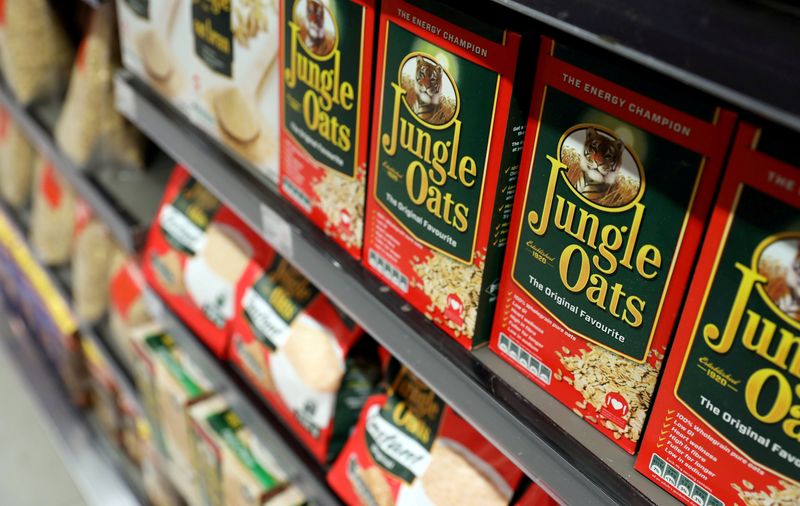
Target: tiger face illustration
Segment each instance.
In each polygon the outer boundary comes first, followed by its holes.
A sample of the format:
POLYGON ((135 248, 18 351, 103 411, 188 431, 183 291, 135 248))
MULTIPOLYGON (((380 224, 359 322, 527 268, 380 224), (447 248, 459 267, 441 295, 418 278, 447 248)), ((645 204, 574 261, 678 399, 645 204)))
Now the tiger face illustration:
POLYGON ((325 24, 325 7, 321 0, 306 0, 306 38, 305 43, 308 48, 318 54, 318 49, 324 45, 326 37, 325 24))
POLYGON ((446 74, 441 64, 429 56, 416 55, 408 64, 415 67, 404 76, 403 87, 406 92, 406 102, 413 113, 419 118, 431 124, 438 125, 446 124, 454 117, 456 110, 456 100, 454 96, 448 96, 443 86, 443 79, 451 79, 446 74))
POLYGON ((582 194, 591 200, 596 201, 602 198, 616 182, 618 176, 624 150, 624 143, 619 139, 606 134, 601 134, 594 128, 589 127, 586 131, 583 156, 580 163, 581 173, 581 179, 575 182, 576 189, 582 194))

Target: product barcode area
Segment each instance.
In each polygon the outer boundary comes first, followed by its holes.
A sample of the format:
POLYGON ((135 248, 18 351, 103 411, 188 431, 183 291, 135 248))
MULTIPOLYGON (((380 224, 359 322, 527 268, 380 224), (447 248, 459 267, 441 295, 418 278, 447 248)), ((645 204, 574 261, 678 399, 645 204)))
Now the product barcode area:
POLYGON ((669 464, 656 454, 652 454, 649 469, 695 503, 701 506, 725 506, 725 503, 712 495, 696 483, 669 464))
POLYGON ((376 252, 373 250, 369 250, 369 261, 370 265, 381 273, 385 277, 390 280, 392 284, 404 293, 408 292, 408 278, 376 252))
POLYGON ((534 375, 546 384, 550 385, 552 373, 551 369, 532 356, 504 334, 500 333, 499 347, 501 352, 534 375))

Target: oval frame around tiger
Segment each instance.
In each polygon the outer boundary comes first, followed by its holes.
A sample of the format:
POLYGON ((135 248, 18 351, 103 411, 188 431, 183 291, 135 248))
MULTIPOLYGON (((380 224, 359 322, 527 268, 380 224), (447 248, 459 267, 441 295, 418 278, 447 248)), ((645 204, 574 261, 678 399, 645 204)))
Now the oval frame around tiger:
POLYGON ((292 10, 292 21, 300 27, 300 41, 306 50, 321 60, 329 59, 338 45, 339 27, 330 4, 331 0, 295 0, 292 10), (309 17, 311 4, 321 7, 322 24, 317 29, 317 36, 312 35, 311 25, 309 17))
POLYGON ((623 212, 631 208, 642 198, 646 186, 643 167, 637 153, 612 129, 598 124, 582 123, 570 127, 561 137, 558 144, 558 156, 560 161, 567 166, 567 170, 562 172, 562 176, 568 185, 579 198, 590 205, 608 212, 623 212), (589 166, 587 149, 594 149, 596 154, 596 147, 590 148, 586 141, 591 137, 598 139, 600 143, 609 143, 620 151, 619 158, 615 163, 616 168, 609 173, 603 175, 599 169, 589 166), (592 170, 605 179, 601 182, 585 180, 587 169, 592 170))
MULTIPOLYGON (((432 55, 419 51, 415 51, 408 54, 402 61, 398 69, 398 82, 405 91, 404 102, 408 110, 418 121, 435 130, 442 130, 448 127, 458 118, 460 110, 460 95, 455 80, 447 69, 432 55), (423 94, 420 89, 420 82, 421 77, 439 84, 436 97, 427 92, 423 94), (419 69, 428 65, 431 69, 419 69), (418 97, 426 97, 423 101, 418 97)), ((430 85, 424 85, 429 89, 430 85)))
POLYGON ((800 232, 786 232, 765 238, 756 248, 753 255, 751 268, 756 271, 767 279, 766 283, 756 283, 756 289, 766 304, 787 323, 796 329, 800 329, 800 232))

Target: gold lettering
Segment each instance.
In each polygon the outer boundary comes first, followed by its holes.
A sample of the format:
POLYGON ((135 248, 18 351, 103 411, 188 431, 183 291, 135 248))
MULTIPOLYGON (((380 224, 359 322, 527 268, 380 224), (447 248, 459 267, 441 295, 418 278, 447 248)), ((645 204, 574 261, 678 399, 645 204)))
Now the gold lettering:
POLYGON ((722 335, 720 335, 720 331, 718 326, 714 324, 706 324, 703 329, 703 336, 706 343, 712 350, 720 354, 724 354, 729 351, 733 343, 755 283, 765 283, 767 278, 738 262, 734 265, 742 274, 742 280, 741 280, 722 335))

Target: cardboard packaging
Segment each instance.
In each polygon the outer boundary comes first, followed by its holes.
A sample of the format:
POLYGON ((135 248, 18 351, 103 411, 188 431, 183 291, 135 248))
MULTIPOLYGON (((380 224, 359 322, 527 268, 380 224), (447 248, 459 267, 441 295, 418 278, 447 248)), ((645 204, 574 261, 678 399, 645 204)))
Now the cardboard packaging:
POLYGON ((193 122, 274 183, 278 182, 280 116, 279 112, 279 36, 280 28, 279 5, 277 1, 255 2, 248 0, 193 0, 191 5, 192 55, 189 59, 192 63, 191 79, 193 92, 190 115, 193 122))
POLYGON ((281 193, 355 258, 360 259, 363 235, 365 182, 369 142, 369 130, 373 55, 375 38, 375 0, 282 0, 281 5, 282 32, 281 143, 280 183, 281 193))
POLYGON ((411 506, 421 504, 456 504, 466 506, 501 506, 509 504, 514 490, 522 479, 523 473, 462 418, 450 408, 426 385, 406 368, 393 360, 389 367, 389 386, 386 393, 372 396, 364 406, 359 421, 348 442, 329 472, 328 479, 331 486, 347 504, 411 506))
POLYGON ((375 343, 364 335, 363 330, 347 317, 323 294, 285 260, 273 252, 271 257, 261 266, 250 269, 243 279, 238 297, 237 313, 232 325, 232 344, 230 348, 230 359, 268 402, 320 462, 327 463, 333 459, 344 444, 366 398, 372 394, 381 376, 375 343))
POLYGON ((191 10, 192 0, 117 0, 117 16, 119 25, 120 45, 123 66, 145 82, 154 90, 160 94, 180 112, 188 116, 192 97, 190 56, 192 52, 191 19, 191 10))
POLYGON ((168 334, 164 333, 158 325, 153 324, 148 327, 141 327, 134 337, 133 345, 136 358, 134 377, 144 408, 153 424, 153 438, 159 451, 181 471, 176 487, 183 492, 195 488, 191 464, 192 460, 191 428, 187 412, 188 408, 213 394, 210 381, 182 351, 168 334))
POLYGON ((364 249, 364 265, 465 347, 476 347, 488 341, 521 148, 525 108, 519 104, 519 96, 529 92, 529 87, 514 82, 521 37, 430 1, 428 10, 397 0, 382 2, 378 43, 372 143, 364 249))
POLYGON ((800 160, 793 147, 798 134, 740 124, 685 307, 635 468, 685 503, 718 506, 725 504, 800 504, 800 486, 797 395, 800 390, 800 352, 797 345, 800 331, 800 219, 797 212, 800 205, 800 160))
POLYGON ((287 485, 286 475, 262 441, 259 441, 233 410, 220 397, 213 397, 190 408, 194 462, 201 496, 207 506, 263 506, 268 499, 281 492, 287 485))
POLYGON ((496 353, 626 450, 633 454, 640 438, 664 354, 672 336, 735 118, 703 95, 599 50, 578 48, 543 37, 516 198, 491 345, 496 353))
POLYGON ((217 356, 224 357, 228 347, 229 323, 234 315, 236 288, 247 268, 259 253, 260 239, 232 211, 222 205, 202 184, 195 180, 181 167, 177 166, 169 181, 155 222, 150 230, 142 261, 142 270, 148 282, 161 297, 217 356))

